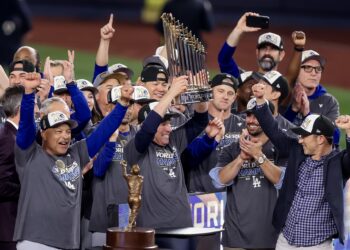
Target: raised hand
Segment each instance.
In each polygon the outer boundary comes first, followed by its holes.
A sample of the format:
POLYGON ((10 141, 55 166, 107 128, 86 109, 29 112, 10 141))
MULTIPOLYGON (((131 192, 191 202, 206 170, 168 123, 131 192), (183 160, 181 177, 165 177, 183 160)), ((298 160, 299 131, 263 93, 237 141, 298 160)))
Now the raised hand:
POLYGON ((73 81, 74 77, 74 65, 70 62, 66 60, 64 60, 62 61, 63 67, 63 75, 67 83, 69 83, 73 81))
MULTIPOLYGON (((75 58, 75 51, 73 50, 68 50, 67 53, 68 57, 68 61, 69 61, 72 67, 71 69, 72 71, 72 80, 76 79, 75 78, 74 64, 75 58)), ((67 80, 68 84, 70 81, 68 82, 67 80)))
POLYGON ((132 99, 132 95, 134 91, 134 89, 131 84, 126 83, 126 84, 123 85, 121 89, 121 96, 119 102, 124 106, 128 106, 131 99, 132 99))
POLYGON ((259 14, 257 13, 250 12, 246 12, 239 20, 235 28, 236 29, 242 32, 253 32, 258 31, 262 28, 252 27, 248 27, 246 23, 246 20, 247 16, 259 16, 259 14))
POLYGON ((262 83, 258 83, 252 86, 252 90, 253 94, 256 99, 257 104, 260 105, 264 103, 265 102, 264 98, 265 92, 265 85, 262 83))
POLYGON ((44 78, 42 78, 41 81, 40 85, 37 88, 38 91, 37 94, 39 97, 41 102, 42 102, 47 99, 50 91, 50 85, 51 87, 49 80, 44 78))
MULTIPOLYGON (((205 130, 206 133, 209 138, 215 138, 216 140, 217 134, 218 136, 222 129, 224 130, 225 129, 224 125, 220 119, 219 118, 215 118, 211 120, 210 120, 205 130)), ((219 140, 216 141, 220 141, 222 137, 222 135, 219 140)))
POLYGON ((347 137, 350 137, 350 115, 342 115, 338 117, 335 121, 336 126, 340 129, 344 129, 347 135, 347 137))
POLYGON ((100 29, 100 33, 101 39, 106 40, 111 40, 115 32, 115 29, 113 27, 113 21, 114 17, 113 14, 110 14, 109 22, 100 29))
POLYGON ((33 93, 36 89, 41 83, 41 78, 40 73, 33 72, 31 73, 26 73, 24 80, 22 83, 25 89, 25 93, 28 94, 29 94, 33 93))
POLYGON ((188 76, 182 75, 184 76, 175 77, 172 82, 170 87, 169 92, 170 93, 175 97, 182 93, 187 91, 188 85, 188 76))
POLYGON ((51 65, 50 67, 51 62, 50 57, 47 57, 45 61, 44 69, 43 74, 44 74, 44 78, 48 80, 50 85, 52 85, 52 87, 54 83, 54 79, 51 69, 51 65))
POLYGON ((295 47, 298 48, 303 49, 305 47, 306 41, 306 36, 304 32, 302 31, 294 31, 292 34, 292 40, 295 47))

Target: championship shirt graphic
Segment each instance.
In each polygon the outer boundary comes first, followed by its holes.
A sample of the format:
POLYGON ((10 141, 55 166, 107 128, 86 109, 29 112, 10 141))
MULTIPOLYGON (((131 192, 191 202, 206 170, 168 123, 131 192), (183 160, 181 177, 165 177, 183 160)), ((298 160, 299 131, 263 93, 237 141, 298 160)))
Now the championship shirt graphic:
POLYGON ((176 178, 176 172, 175 172, 179 159, 176 148, 173 147, 172 150, 166 148, 160 149, 156 149, 156 159, 157 165, 161 167, 163 171, 164 171, 172 178, 176 178))
POLYGON ((117 140, 116 144, 115 153, 114 151, 113 161, 122 161, 123 159, 124 146, 126 145, 127 141, 125 140, 121 140, 119 143, 117 140))
POLYGON ((76 161, 67 166, 66 165, 62 160, 57 160, 52 168, 52 171, 56 176, 68 189, 72 190, 76 190, 77 188, 77 182, 81 173, 80 172, 80 167, 76 161))
POLYGON ((244 162, 237 176, 238 179, 248 181, 252 181, 252 186, 255 188, 259 188, 261 187, 261 183, 260 179, 263 179, 264 177, 263 171, 261 169, 258 163, 254 161, 255 162, 248 161, 244 161, 244 162))
POLYGON ((234 142, 238 142, 240 135, 239 133, 235 132, 230 132, 226 133, 216 148, 217 151, 221 151, 224 148, 230 145, 234 142))

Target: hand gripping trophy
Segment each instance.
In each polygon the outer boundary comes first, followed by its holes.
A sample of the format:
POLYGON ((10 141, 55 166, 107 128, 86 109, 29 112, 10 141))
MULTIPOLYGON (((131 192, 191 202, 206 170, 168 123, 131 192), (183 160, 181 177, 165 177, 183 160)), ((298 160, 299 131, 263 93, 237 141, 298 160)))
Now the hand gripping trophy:
POLYGON ((143 181, 143 176, 139 175, 140 171, 140 167, 136 164, 132 166, 130 175, 127 172, 127 164, 125 160, 121 161, 121 165, 123 168, 123 175, 125 179, 127 182, 129 192, 128 195, 128 202, 130 209, 129 221, 127 229, 131 230, 136 227, 136 218, 141 205, 141 196, 143 181))

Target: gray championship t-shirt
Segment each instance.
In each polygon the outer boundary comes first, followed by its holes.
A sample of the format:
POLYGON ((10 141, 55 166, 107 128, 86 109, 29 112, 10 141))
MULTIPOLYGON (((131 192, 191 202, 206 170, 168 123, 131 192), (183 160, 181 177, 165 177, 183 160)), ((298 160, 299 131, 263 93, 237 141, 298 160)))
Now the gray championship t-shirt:
POLYGON ((124 148, 128 141, 135 136, 137 128, 132 126, 131 125, 129 134, 125 136, 120 133, 117 138, 115 152, 111 163, 107 170, 105 175, 101 178, 94 176, 93 183, 93 202, 89 230, 93 232, 100 232, 105 233, 108 227, 114 226, 118 226, 118 221, 111 213, 118 211, 111 211, 117 209, 119 204, 128 203, 128 187, 126 181, 123 176, 122 168, 120 163, 123 159, 124 148))
MULTIPOLYGON (((225 209, 225 221, 222 242, 223 246, 235 248, 274 248, 277 240, 278 235, 272 224, 272 219, 274 207, 277 199, 277 191, 274 186, 264 175, 262 170, 256 162, 245 161, 232 185, 227 187, 227 201, 225 209)), ((223 167, 234 160, 240 153, 239 143, 234 143, 224 149, 220 155, 217 166, 223 167)), ((272 163, 275 156, 272 143, 268 141, 263 147, 263 152, 272 163)))
POLYGON ((52 156, 45 152, 42 147, 35 142, 26 150, 21 150, 16 144, 15 149, 15 161, 21 184, 21 188, 14 237, 14 241, 19 241, 26 240, 35 242, 62 249, 75 249, 79 248, 80 242, 80 222, 82 183, 82 175, 81 170, 89 161, 88 151, 85 139, 70 146, 66 155, 62 156, 52 156))
POLYGON ((140 212, 137 218, 137 225, 141 227, 149 227, 157 229, 164 228, 170 228, 189 227, 193 226, 190 206, 188 201, 187 190, 185 184, 184 176, 180 158, 181 153, 187 145, 187 141, 184 128, 180 128, 170 134, 170 144, 164 147, 152 142, 149 146, 145 153, 141 154, 135 149, 135 137, 130 141, 124 149, 124 157, 130 166, 137 163, 141 169, 141 174, 144 178, 142 193, 142 198, 140 212))
MULTIPOLYGON (((189 192, 204 192, 208 193, 213 192, 223 191, 224 189, 215 188, 211 181, 209 174, 210 170, 216 166, 220 152, 226 147, 227 147, 233 143, 238 142, 242 129, 246 127, 245 121, 240 117, 236 115, 231 114, 230 117, 224 120, 225 130, 225 134, 223 138, 220 142, 216 149, 211 152, 198 166, 189 166, 189 192)), ((210 114, 208 119, 212 120, 214 118, 210 114)), ((202 136, 205 134, 204 130, 200 136, 202 136)))

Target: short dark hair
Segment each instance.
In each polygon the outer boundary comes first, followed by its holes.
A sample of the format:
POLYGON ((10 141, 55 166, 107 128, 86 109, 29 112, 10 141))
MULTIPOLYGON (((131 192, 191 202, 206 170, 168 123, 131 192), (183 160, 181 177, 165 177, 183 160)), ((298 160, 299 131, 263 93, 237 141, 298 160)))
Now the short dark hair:
POLYGON ((19 108, 21 104, 22 97, 24 92, 24 87, 20 85, 17 86, 9 87, 5 90, 5 92, 3 96, 2 95, 1 101, 6 117, 13 117, 19 112, 19 108))

